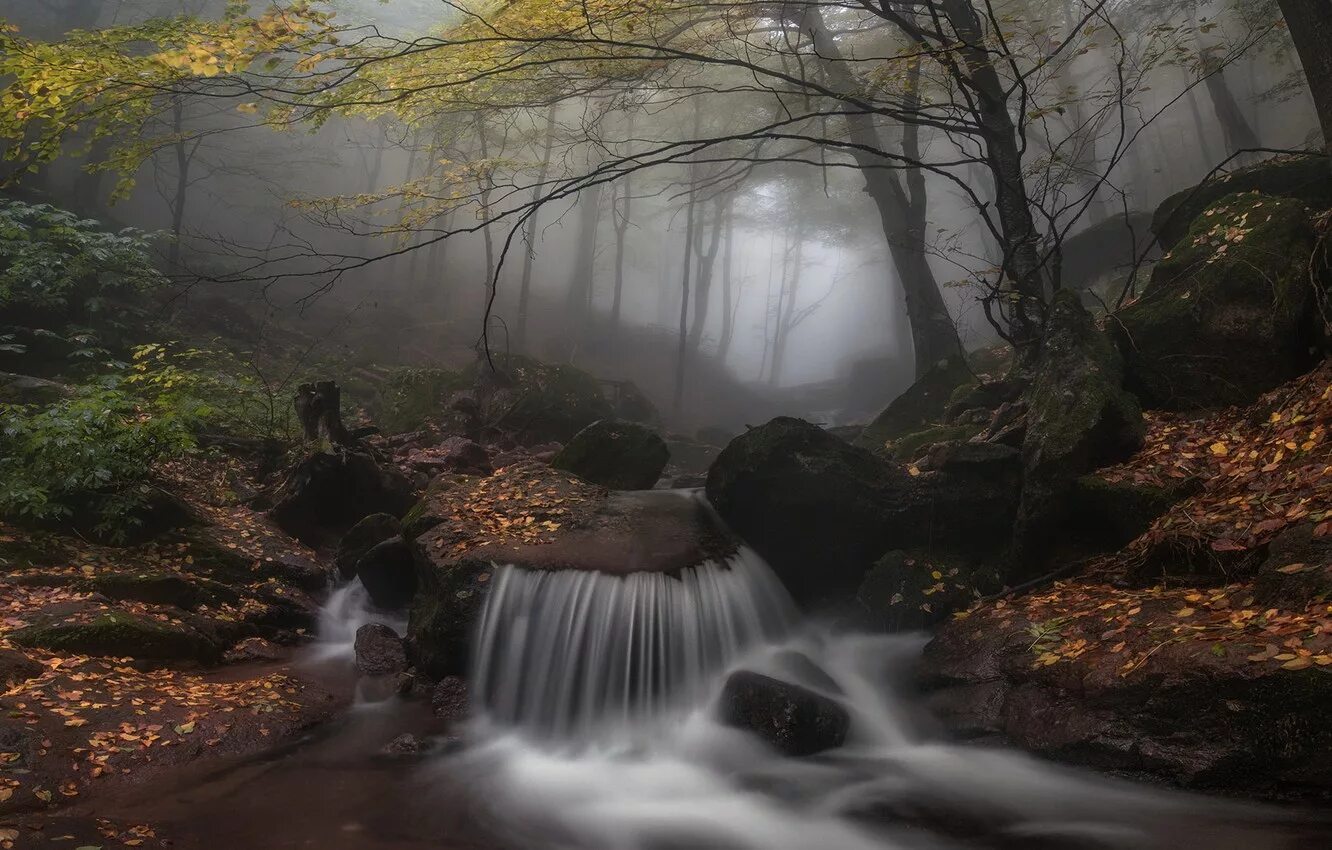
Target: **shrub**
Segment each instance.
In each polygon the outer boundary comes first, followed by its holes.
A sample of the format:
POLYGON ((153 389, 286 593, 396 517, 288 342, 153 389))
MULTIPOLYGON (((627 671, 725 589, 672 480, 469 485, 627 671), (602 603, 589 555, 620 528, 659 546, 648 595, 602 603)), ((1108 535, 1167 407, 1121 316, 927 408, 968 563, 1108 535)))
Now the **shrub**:
POLYGON ((154 493, 148 480, 154 463, 187 452, 193 443, 185 422, 178 417, 145 411, 124 390, 120 378, 113 377, 75 388, 71 396, 45 408, 0 404, 0 513, 19 518, 35 520, 71 520, 77 525, 88 525, 99 535, 118 541, 143 520, 140 515, 154 493))

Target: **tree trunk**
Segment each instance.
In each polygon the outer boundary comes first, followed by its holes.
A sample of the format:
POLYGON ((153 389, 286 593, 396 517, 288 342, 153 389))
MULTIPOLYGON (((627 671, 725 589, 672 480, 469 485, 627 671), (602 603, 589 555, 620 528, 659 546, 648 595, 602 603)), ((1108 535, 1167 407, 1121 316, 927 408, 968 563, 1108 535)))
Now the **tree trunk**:
POLYGON ((173 272, 180 272, 183 229, 188 195, 190 170, 194 155, 200 145, 197 139, 192 147, 184 140, 184 102, 177 96, 172 103, 173 129, 176 139, 174 147, 177 169, 175 193, 170 203, 172 220, 171 228, 172 238, 168 254, 168 267, 173 272))
POLYGON ((1278 0, 1301 61, 1322 129, 1325 146, 1332 151, 1332 4, 1325 0, 1278 0))
POLYGON ((727 206, 722 264, 722 324, 717 353, 717 362, 724 363, 729 352, 734 332, 738 295, 734 290, 733 274, 734 230, 734 212, 732 206, 727 206))
POLYGON ((798 223, 795 228, 795 244, 788 249, 789 265, 784 257, 782 284, 778 302, 776 329, 773 342, 772 364, 769 376, 769 384, 774 386, 780 383, 790 336, 795 324, 795 312, 798 300, 803 265, 804 231, 798 223))
POLYGON ((306 439, 312 441, 325 437, 333 444, 339 446, 350 446, 355 442, 341 420, 340 403, 340 388, 334 381, 300 384, 293 400, 298 420, 302 426, 306 439))
POLYGON ((617 346, 621 320, 624 279, 624 270, 627 242, 627 232, 631 221, 632 205, 632 185, 631 176, 625 175, 620 187, 622 205, 618 201, 613 203, 616 217, 614 223, 616 239, 615 254, 615 266, 612 299, 609 320, 609 342, 612 352, 617 346))
MULTIPOLYGON (((682 410, 687 364, 689 327, 688 323, 693 261, 692 255, 695 229, 695 168, 691 165, 689 176, 690 184, 687 205, 685 245, 681 283, 681 299, 678 330, 679 334, 673 403, 673 408, 677 414, 682 410)), ((696 109, 695 124, 697 137, 698 113, 696 109)))
POLYGON ((719 196, 713 203, 712 217, 706 250, 703 245, 702 226, 698 228, 698 243, 695 248, 698 259, 698 273, 695 289, 695 306, 689 334, 689 349, 691 353, 698 351, 708 318, 711 296, 711 286, 716 259, 721 241, 721 228, 728 200, 719 196))
POLYGON ((595 267, 597 233, 600 215, 601 183, 582 190, 578 198, 579 214, 578 239, 574 264, 566 293, 565 326, 566 357, 571 357, 581 340, 585 331, 595 267))

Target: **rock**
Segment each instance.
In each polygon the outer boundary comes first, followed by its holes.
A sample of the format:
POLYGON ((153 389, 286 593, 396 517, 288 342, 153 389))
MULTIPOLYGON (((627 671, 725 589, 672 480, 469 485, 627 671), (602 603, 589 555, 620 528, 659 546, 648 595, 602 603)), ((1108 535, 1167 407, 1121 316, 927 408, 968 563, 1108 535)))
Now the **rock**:
POLYGON ((1250 403, 1266 391, 1304 372, 1315 361, 1311 350, 1317 341, 1315 294, 1309 270, 1316 239, 1307 209, 1301 201, 1250 194, 1230 196, 1220 201, 1192 224, 1186 238, 1157 266, 1141 298, 1118 312, 1115 327, 1128 367, 1129 386, 1150 407, 1182 410, 1250 403))
POLYGON ((384 747, 384 754, 395 756, 414 756, 425 752, 429 749, 429 745, 410 733, 405 733, 396 737, 384 747))
POLYGON ((432 475, 443 473, 458 473, 472 475, 489 476, 493 471, 492 462, 489 454, 484 447, 465 437, 451 437, 437 446, 414 449, 406 457, 406 464, 416 471, 432 475))
POLYGON ((1332 537, 1314 537, 1313 524, 1307 522, 1285 529, 1268 544, 1266 558, 1259 568, 1255 586, 1255 600, 1260 605, 1292 610, 1304 610, 1312 603, 1332 600, 1332 537))
POLYGON ((198 581, 170 571, 153 570, 140 572, 106 573, 95 576, 83 582, 82 587, 112 599, 171 605, 184 610, 192 610, 214 596, 198 581))
POLYGON ((390 676, 405 672, 408 665, 403 641, 393 629, 385 625, 377 623, 370 623, 362 626, 357 630, 354 644, 356 669, 364 675, 375 676, 390 676))
POLYGON ((420 671, 436 678, 465 673, 475 619, 489 591, 497 564, 511 564, 530 570, 586 570, 618 575, 641 571, 675 573, 732 555, 739 544, 717 525, 701 501, 676 493, 653 491, 608 491, 560 470, 531 462, 507 468, 488 479, 459 477, 446 486, 432 487, 418 513, 422 517, 466 516, 464 521, 437 522, 410 541, 420 583, 410 614, 408 630, 410 659, 420 671))
POLYGON ((376 606, 389 610, 399 610, 409 605, 416 594, 418 583, 411 546, 399 535, 379 543, 369 549, 357 562, 356 573, 376 606))
POLYGON ((966 441, 977 435, 983 428, 982 424, 971 423, 951 425, 936 426, 917 432, 905 435, 890 443, 885 450, 892 459, 903 463, 907 463, 927 455, 931 447, 937 444, 955 441, 966 441))
POLYGON ((642 425, 614 420, 603 420, 592 424, 575 435, 551 461, 552 466, 572 473, 589 482, 617 490, 635 490, 652 489, 670 458, 666 444, 659 435, 642 425))
POLYGON ((954 422, 965 413, 979 408, 993 411, 1003 404, 1017 401, 1025 389, 1024 383, 1017 379, 1011 378, 979 383, 972 382, 958 386, 951 395, 945 410, 945 419, 949 422, 954 422))
POLYGON ((356 566, 361 557, 374 546, 388 539, 402 534, 402 524, 392 514, 376 513, 365 517, 350 529, 339 543, 335 559, 335 564, 339 574, 346 581, 356 576, 356 566))
POLYGON ((10 686, 24 682, 43 674, 46 668, 41 664, 19 651, 11 649, 0 649, 0 684, 10 686))
POLYGON ((844 743, 850 724, 849 713, 837 702, 802 687, 748 671, 741 671, 731 675, 725 683, 719 705, 722 723, 750 731, 784 754, 793 757, 805 757, 839 747, 844 743))
POLYGON ((219 647, 197 631, 185 625, 165 622, 121 611, 89 615, 86 619, 67 619, 53 618, 10 632, 7 638, 19 646, 74 653, 163 661, 196 661, 207 664, 215 663, 220 656, 219 647))
POLYGON ((1020 448, 1025 438, 1027 429, 1026 416, 1028 405, 1022 401, 1002 403, 995 411, 980 439, 988 442, 1020 448))
POLYGON ((286 532, 311 545, 317 545, 330 537, 344 532, 366 516, 377 513, 402 516, 414 503, 412 483, 398 470, 380 464, 368 453, 343 451, 338 453, 318 452, 303 459, 289 475, 270 514, 275 523, 286 532))
POLYGON ((862 432, 855 444, 878 454, 889 452, 889 444, 909 434, 917 433, 943 420, 951 397, 958 387, 973 382, 971 371, 961 361, 950 361, 948 366, 932 370, 892 401, 862 432))
POLYGON ((800 419, 778 418, 737 438, 720 454, 709 471, 706 490, 709 499, 724 521, 768 561, 797 601, 804 603, 854 591, 867 567, 888 546, 890 530, 883 523, 894 485, 905 487, 906 473, 800 419))
POLYGON ((36 377, 0 371, 0 404, 50 406, 71 395, 72 391, 67 385, 36 377))
POLYGON ((522 443, 529 445, 553 440, 564 442, 595 421, 614 417, 614 411, 598 380, 589 374, 570 365, 545 363, 522 355, 510 355, 494 360, 498 373, 492 373, 485 362, 474 365, 467 374, 479 389, 477 394, 481 420, 494 429, 510 432, 522 443))
POLYGON ((1088 475, 1077 479, 1069 495, 1071 502, 1068 515, 1073 525, 1071 532, 1073 536, 1101 551, 1112 551, 1120 548, 1147 531, 1153 521, 1182 499, 1198 491, 1201 483, 1195 479, 1182 480, 1169 487, 1129 482, 1110 482, 1096 475, 1088 475))
POLYGON ((293 552, 284 552, 260 562, 258 571, 265 577, 274 578, 283 583, 306 591, 315 592, 322 591, 328 587, 333 577, 329 568, 315 560, 293 552))
POLYGON ((1062 291, 1055 296, 1035 368, 1035 375, 1027 394, 1027 430, 1023 443, 1023 492, 1014 534, 1013 557, 1016 578, 1030 577, 1043 566, 1046 557, 1061 540, 1060 529, 1068 517, 1068 495, 1078 477, 1101 466, 1124 460, 1142 446, 1146 429, 1136 400, 1123 389, 1123 363, 1113 344, 1097 329, 1074 293, 1062 291))
POLYGON ((1164 249, 1173 249, 1188 232, 1193 222, 1225 197, 1242 192, 1259 192, 1265 195, 1299 200, 1316 210, 1332 207, 1332 176, 1329 172, 1325 158, 1319 154, 1277 157, 1215 178, 1201 185, 1183 190, 1168 198, 1157 208, 1150 227, 1164 249))
POLYGON ((468 716, 469 700, 466 682, 457 676, 447 676, 438 683, 431 692, 431 707, 435 716, 450 723, 460 722, 468 716))
MULTIPOLYGON (((1230 642, 1220 647, 1209 636, 1161 642, 1141 627, 1133 650, 1141 660, 1126 674, 1124 653, 1112 653, 1109 643, 1050 665, 1034 663, 1041 651, 1027 630, 1000 624, 1015 613, 1011 608, 973 612, 967 619, 947 621, 923 653, 921 676, 931 704, 943 707, 940 719, 967 736, 1001 733, 1009 743, 1052 760, 1196 788, 1258 796, 1327 798, 1332 778, 1332 677, 1315 665, 1290 671, 1279 662, 1256 663, 1247 657, 1263 647, 1230 642)), ((1093 618, 1068 633, 1096 638, 1105 624, 1093 618)), ((1146 621, 1170 621, 1173 611, 1166 607, 1142 613, 1146 621)))
POLYGON ((659 412, 650 399, 631 381, 608 382, 614 387, 614 395, 612 401, 614 416, 618 419, 655 427, 660 421, 659 412))
MULTIPOLYGON (((977 597, 976 579, 969 570, 953 565, 930 560, 902 551, 892 551, 881 557, 867 573, 856 595, 872 626, 888 631, 912 631, 931 627, 955 612, 965 610, 977 597)), ((996 589, 997 581, 991 575, 985 585, 985 591, 996 589)))
POLYGON ((289 655, 288 651, 263 638, 253 637, 241 641, 226 651, 223 657, 223 661, 228 664, 253 663, 272 663, 286 660, 289 655))

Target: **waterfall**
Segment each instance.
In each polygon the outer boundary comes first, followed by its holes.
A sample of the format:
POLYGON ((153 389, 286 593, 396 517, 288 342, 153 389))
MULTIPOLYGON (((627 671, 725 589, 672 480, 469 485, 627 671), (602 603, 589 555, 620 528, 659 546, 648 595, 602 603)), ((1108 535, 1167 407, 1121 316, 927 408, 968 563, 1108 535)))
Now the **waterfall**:
POLYGON ((609 726, 629 727, 690 707, 704 697, 713 678, 747 648, 784 637, 795 620, 795 607, 771 569, 752 551, 744 547, 724 562, 707 562, 674 575, 648 571, 614 575, 590 571, 544 571, 507 567, 498 570, 480 621, 472 664, 474 699, 481 715, 491 722, 545 738, 582 739, 605 734, 609 726))

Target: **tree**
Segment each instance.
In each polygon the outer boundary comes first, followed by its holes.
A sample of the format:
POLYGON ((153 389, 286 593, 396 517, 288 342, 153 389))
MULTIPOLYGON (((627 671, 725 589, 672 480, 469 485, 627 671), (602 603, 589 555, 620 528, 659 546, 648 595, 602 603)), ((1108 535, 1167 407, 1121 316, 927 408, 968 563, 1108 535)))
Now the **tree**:
POLYGON ((1332 4, 1322 0, 1279 0, 1279 4, 1302 63, 1322 129, 1325 144, 1332 151, 1332 4))

